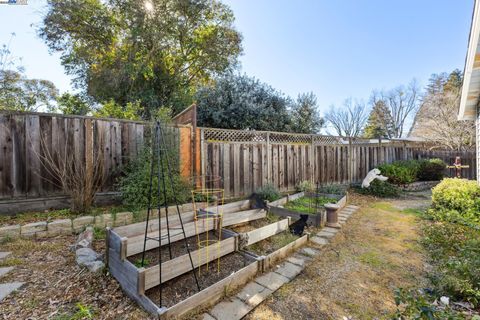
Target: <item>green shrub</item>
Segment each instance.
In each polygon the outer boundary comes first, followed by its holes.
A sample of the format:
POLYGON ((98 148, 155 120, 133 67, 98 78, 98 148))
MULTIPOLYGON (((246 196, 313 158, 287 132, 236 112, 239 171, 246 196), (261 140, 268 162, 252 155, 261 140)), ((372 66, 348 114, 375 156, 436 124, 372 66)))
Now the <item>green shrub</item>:
POLYGON ((444 161, 440 159, 431 159, 427 160, 420 160, 420 167, 418 173, 418 181, 430 181, 443 180, 444 176, 446 165, 444 161))
POLYGON ((323 185, 319 186, 318 191, 319 193, 330 194, 337 194, 342 195, 346 194, 346 189, 347 191, 348 186, 337 184, 330 184, 328 185, 323 185))
POLYGON ((301 182, 296 186, 296 191, 301 192, 309 191, 313 191, 315 190, 315 186, 314 185, 311 181, 307 180, 305 180, 301 182))
POLYGON ((388 182, 377 180, 373 180, 368 188, 357 188, 357 192, 367 195, 371 195, 379 197, 396 197, 400 194, 400 190, 394 185, 388 182))
MULTIPOLYGON (((151 158, 149 149, 145 148, 136 159, 126 166, 124 176, 120 178, 118 185, 119 189, 122 194, 122 203, 132 210, 138 210, 145 209, 148 205, 149 185, 151 166, 151 158)), ((191 201, 191 188, 188 183, 183 180, 180 176, 176 165, 172 164, 172 169, 173 187, 166 175, 167 204, 174 204, 174 194, 180 204, 191 201)), ((156 173, 152 180, 153 189, 152 194, 152 207, 157 206, 157 195, 158 177, 156 173)), ((161 194, 160 204, 163 204, 163 194, 161 194)), ((164 172, 167 174, 166 164, 164 162, 164 172)), ((171 160, 171 155, 169 155, 171 160)))
POLYGON ((271 184, 266 184, 266 185, 258 189, 257 189, 255 193, 263 200, 269 201, 273 201, 277 200, 281 198, 281 195, 277 188, 271 184))
POLYGON ((455 223, 445 222, 437 222, 424 227, 424 234, 423 245, 430 254, 435 271, 431 277, 436 290, 442 295, 445 295, 461 301, 469 301, 478 307, 480 303, 480 231, 476 228, 471 227, 455 223))
POLYGON ((480 188, 476 181, 464 179, 448 178, 443 180, 436 186, 432 190, 432 207, 427 213, 437 220, 452 221, 461 221, 469 223, 480 223, 480 188))
POLYGON ((417 181, 428 181, 441 180, 444 176, 446 165, 441 159, 423 159, 421 160, 406 160, 398 161, 388 164, 383 164, 378 167, 383 175, 388 177, 390 183, 401 185, 411 183, 417 181))
POLYGON ((461 313, 454 310, 448 306, 444 308, 435 303, 436 297, 427 294, 419 290, 411 290, 397 289, 395 292, 395 302, 397 306, 397 312, 392 316, 392 320, 422 319, 429 320, 456 320, 465 319, 461 313))
POLYGON ((388 164, 383 164, 378 167, 382 175, 389 177, 389 182, 397 185, 401 185, 411 183, 417 181, 417 178, 420 167, 419 161, 413 160, 407 160, 403 161, 398 161, 388 164))

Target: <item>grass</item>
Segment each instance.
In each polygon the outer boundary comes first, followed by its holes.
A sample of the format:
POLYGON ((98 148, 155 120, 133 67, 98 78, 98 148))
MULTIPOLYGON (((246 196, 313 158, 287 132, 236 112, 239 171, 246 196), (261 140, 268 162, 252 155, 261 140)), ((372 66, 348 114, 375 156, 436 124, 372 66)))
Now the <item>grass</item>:
POLYGON ((322 206, 327 203, 335 203, 338 201, 335 199, 323 197, 314 198, 304 197, 300 198, 289 202, 284 207, 290 210, 302 213, 311 214, 316 214, 316 208, 322 206))

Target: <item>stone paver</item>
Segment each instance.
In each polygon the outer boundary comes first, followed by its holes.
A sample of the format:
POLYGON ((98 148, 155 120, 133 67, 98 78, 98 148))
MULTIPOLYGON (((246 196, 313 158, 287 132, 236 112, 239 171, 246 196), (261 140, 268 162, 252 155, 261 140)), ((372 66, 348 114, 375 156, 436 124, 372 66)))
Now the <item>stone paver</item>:
POLYGON ((204 313, 202 319, 205 320, 216 320, 216 319, 212 317, 212 316, 207 313, 204 313))
POLYGON ((7 258, 7 257, 11 255, 11 252, 0 252, 0 261, 2 261, 7 258))
POLYGON ((297 265, 288 262, 284 262, 274 271, 290 279, 291 280, 295 278, 303 269, 303 268, 297 265))
POLYGON ((317 237, 321 237, 329 239, 330 238, 332 238, 336 235, 333 233, 328 232, 324 231, 322 231, 317 234, 317 237))
POLYGON ((255 282, 251 282, 245 286, 236 296, 238 298, 243 301, 250 306, 255 307, 268 297, 273 291, 255 282))
POLYGON ((12 267, 1 267, 0 270, 0 277, 2 277, 8 273, 12 270, 14 269, 13 265, 12 267))
POLYGON ((214 307, 209 313, 217 319, 221 320, 225 319, 232 320, 237 320, 242 318, 249 312, 254 308, 246 304, 237 298, 234 298, 230 301, 225 301, 221 302, 214 307))
POLYGON ((306 262, 306 258, 304 257, 296 256, 292 256, 288 258, 287 261, 289 261, 289 262, 299 266, 304 267, 306 262))
POLYGON ((312 237, 310 240, 314 243, 321 246, 325 245, 329 243, 329 240, 328 239, 316 236, 317 237, 312 237))
POLYGON ((0 284, 0 301, 4 300, 3 299, 14 291, 19 289, 25 284, 21 282, 13 282, 11 283, 0 284))
POLYGON ((319 251, 309 247, 306 247, 302 249, 301 252, 303 254, 311 257, 315 256, 319 254, 319 251))
POLYGON ((114 222, 114 217, 111 215, 113 214, 103 214, 95 216, 95 226, 100 228, 111 227, 112 227, 114 222))
POLYGON ((277 290, 278 289, 284 284, 289 282, 290 280, 286 277, 277 273, 273 272, 269 272, 255 279, 255 282, 273 291, 277 290))
POLYGON ((340 230, 338 228, 326 227, 322 229, 321 232, 327 232, 335 234, 340 230))

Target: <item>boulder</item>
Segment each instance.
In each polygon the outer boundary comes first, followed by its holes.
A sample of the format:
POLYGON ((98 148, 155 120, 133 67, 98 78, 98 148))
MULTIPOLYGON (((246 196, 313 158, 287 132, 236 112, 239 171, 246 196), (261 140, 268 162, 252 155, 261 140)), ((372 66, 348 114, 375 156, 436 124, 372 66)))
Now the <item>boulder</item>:
POLYGON ((104 267, 104 263, 100 260, 101 256, 96 253, 95 251, 90 248, 80 248, 76 250, 76 261, 78 265, 82 267, 86 267, 90 272, 96 272, 100 270, 104 267))

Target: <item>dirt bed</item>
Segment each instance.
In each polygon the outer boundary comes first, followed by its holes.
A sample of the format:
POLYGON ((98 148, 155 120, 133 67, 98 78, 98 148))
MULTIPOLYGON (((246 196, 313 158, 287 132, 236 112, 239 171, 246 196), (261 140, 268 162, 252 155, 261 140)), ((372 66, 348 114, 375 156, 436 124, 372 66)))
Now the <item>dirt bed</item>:
MULTIPOLYGON (((172 259, 179 257, 188 253, 185 243, 184 239, 171 243, 171 247, 172 259)), ((144 267, 147 267, 157 265, 159 261, 158 256, 158 248, 150 250, 145 253, 145 263, 144 267)), ((198 244, 198 240, 197 236, 193 236, 186 239, 191 253, 192 252, 199 249, 198 244)), ((142 253, 140 253, 129 257, 127 259, 138 267, 141 267, 142 253)), ((162 262, 166 261, 171 260, 168 245, 162 246, 161 255, 162 262)), ((208 240, 217 240, 218 238, 213 230, 208 233, 208 240)), ((207 239, 207 232, 199 235, 200 242, 207 239)), ((216 244, 211 244, 212 247, 216 244)))
POLYGON ((260 256, 263 255, 267 255, 285 246, 299 238, 300 237, 292 234, 288 231, 285 231, 246 247, 246 250, 260 256))
POLYGON ((231 230, 237 233, 243 233, 251 231, 265 226, 281 220, 285 218, 283 218, 272 214, 267 214, 267 217, 265 218, 255 220, 242 224, 232 227, 227 227, 227 229, 231 230))
MULTIPOLYGON (((214 284, 246 266, 253 261, 250 259, 239 253, 232 253, 225 256, 220 259, 220 269, 218 269, 217 259, 209 263, 208 270, 205 265, 201 267, 200 271, 196 269, 197 278, 199 282, 200 288, 202 290, 214 284)), ((165 307, 170 307, 198 292, 193 273, 189 272, 167 282, 162 285, 162 305, 165 307)), ((160 293, 159 286, 158 286, 147 291, 146 294, 154 303, 159 304, 159 299, 160 293)))

